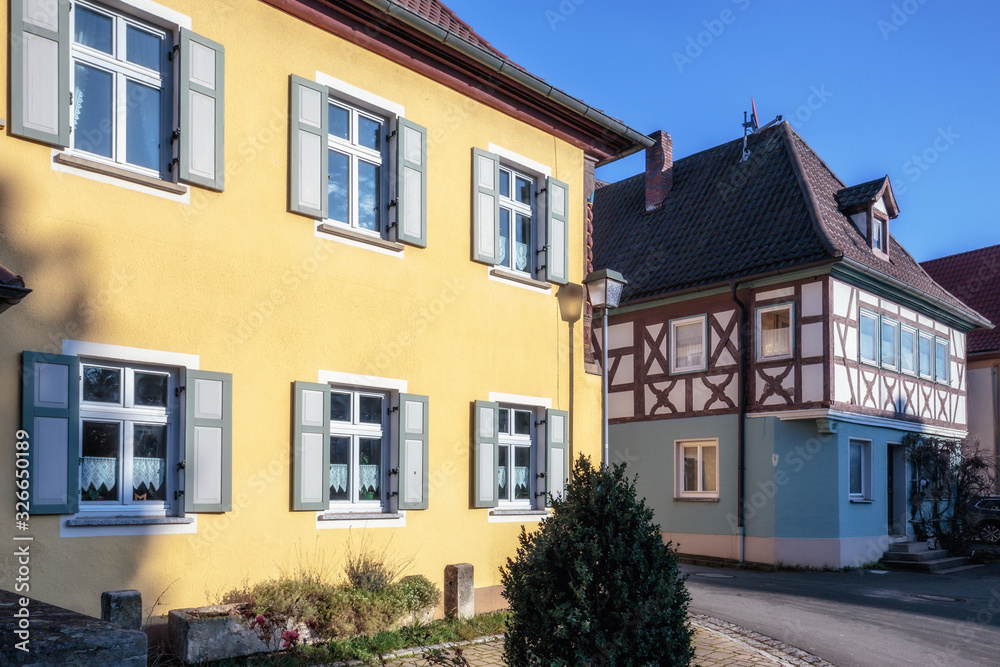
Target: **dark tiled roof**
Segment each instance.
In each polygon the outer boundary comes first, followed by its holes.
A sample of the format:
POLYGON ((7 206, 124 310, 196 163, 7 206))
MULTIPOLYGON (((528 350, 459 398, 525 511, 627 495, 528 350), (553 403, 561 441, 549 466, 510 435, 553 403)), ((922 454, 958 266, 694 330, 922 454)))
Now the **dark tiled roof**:
POLYGON ((927 261, 921 264, 928 274, 957 297, 989 319, 998 328, 969 332, 968 339, 968 353, 1000 352, 1000 244, 988 247, 927 261))
POLYGON ((887 176, 886 176, 855 186, 844 188, 835 194, 836 200, 841 210, 848 210, 874 201, 884 185, 887 176))
POLYGON ((460 19, 453 11, 438 0, 393 0, 397 4, 413 12, 434 23, 443 29, 451 32, 471 43, 484 49, 503 59, 507 60, 506 56, 495 48, 491 44, 476 33, 470 26, 460 19))
POLYGON ((835 195, 847 187, 792 129, 786 121, 748 137, 749 159, 741 163, 742 138, 673 162, 673 187, 659 210, 646 213, 644 173, 604 187, 595 192, 594 229, 595 268, 614 268, 630 280, 622 299, 627 302, 824 261, 836 261, 845 256, 942 301, 974 318, 977 314, 934 282, 891 236, 888 262, 874 255, 863 236, 840 210, 835 195))

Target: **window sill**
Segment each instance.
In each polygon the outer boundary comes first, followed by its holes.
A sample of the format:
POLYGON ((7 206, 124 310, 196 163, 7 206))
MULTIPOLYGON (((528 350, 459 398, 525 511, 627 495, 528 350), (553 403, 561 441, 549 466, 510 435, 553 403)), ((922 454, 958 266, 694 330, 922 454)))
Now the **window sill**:
POLYGON ((403 252, 405 246, 401 243, 376 237, 337 225, 323 223, 319 225, 319 230, 325 233, 347 239, 357 242, 369 244, 377 247, 396 252, 403 252))
POLYGON ((339 521, 362 520, 397 520, 403 517, 398 513, 368 512, 329 512, 323 514, 318 517, 318 521, 339 521))
POLYGON ((178 525, 194 523, 194 518, 182 517, 136 517, 114 516, 108 517, 76 518, 67 520, 66 525, 72 527, 99 526, 130 526, 153 525, 178 525))
POLYGON ((514 509, 492 509, 490 512, 490 516, 547 516, 550 514, 549 510, 514 509))
POLYGON ((551 290, 552 285, 545 281, 537 280, 526 275, 505 269, 501 268, 494 268, 490 270, 490 275, 507 280, 540 289, 551 290))
POLYGON ((870 504, 874 503, 874 499, 856 498, 850 498, 850 503, 863 504, 870 504))
POLYGON ((675 497, 673 502, 685 502, 706 503, 716 503, 720 502, 719 497, 675 497))
POLYGON ((184 195, 189 190, 184 186, 112 166, 84 158, 63 153, 59 153, 55 157, 56 162, 63 165, 82 169, 100 174, 117 178, 177 195, 184 195))

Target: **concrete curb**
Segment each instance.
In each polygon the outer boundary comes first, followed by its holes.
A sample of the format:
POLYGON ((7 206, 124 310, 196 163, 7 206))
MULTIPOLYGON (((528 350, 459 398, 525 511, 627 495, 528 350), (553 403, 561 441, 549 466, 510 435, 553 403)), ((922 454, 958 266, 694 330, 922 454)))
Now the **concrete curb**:
POLYGON ((745 647, 749 650, 762 654, 774 660, 784 667, 836 667, 831 663, 795 647, 761 634, 724 621, 700 614, 690 614, 691 623, 709 632, 721 635, 745 647))
MULTIPOLYGON (((384 655, 383 658, 387 661, 402 659, 418 655, 426 651, 437 649, 444 649, 477 645, 502 640, 505 635, 499 634, 476 638, 471 640, 455 642, 448 642, 439 644, 401 649, 384 655)), ((359 660, 352 660, 329 663, 320 663, 311 667, 346 667, 356 665, 365 665, 372 664, 359 660)))

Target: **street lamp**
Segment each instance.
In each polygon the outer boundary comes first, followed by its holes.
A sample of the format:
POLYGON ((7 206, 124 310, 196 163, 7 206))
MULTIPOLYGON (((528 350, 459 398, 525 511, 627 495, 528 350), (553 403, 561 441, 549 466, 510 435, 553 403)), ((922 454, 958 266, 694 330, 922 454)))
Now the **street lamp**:
POLYGON ((608 386, 609 382, 608 373, 608 310, 618 307, 622 291, 627 282, 621 274, 615 271, 607 269, 603 269, 587 275, 583 282, 587 287, 591 304, 594 308, 602 310, 602 423, 603 461, 604 468, 609 466, 608 404, 608 386))

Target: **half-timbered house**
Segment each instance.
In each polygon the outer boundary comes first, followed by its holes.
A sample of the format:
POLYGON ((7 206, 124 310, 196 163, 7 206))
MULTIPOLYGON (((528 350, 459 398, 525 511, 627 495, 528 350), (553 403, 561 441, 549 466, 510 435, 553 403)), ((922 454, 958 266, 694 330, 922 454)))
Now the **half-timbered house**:
POLYGON ((646 154, 646 173, 596 189, 594 207, 595 267, 619 270, 629 280, 619 309, 612 311, 608 333, 610 442, 612 458, 629 462, 666 538, 678 543, 681 552, 760 562, 842 567, 878 559, 890 535, 907 535, 907 472, 900 440, 911 431, 961 438, 966 434, 966 333, 989 322, 934 282, 889 232, 899 212, 888 176, 855 186, 844 184, 786 122, 673 162, 671 136, 659 131, 646 154))

